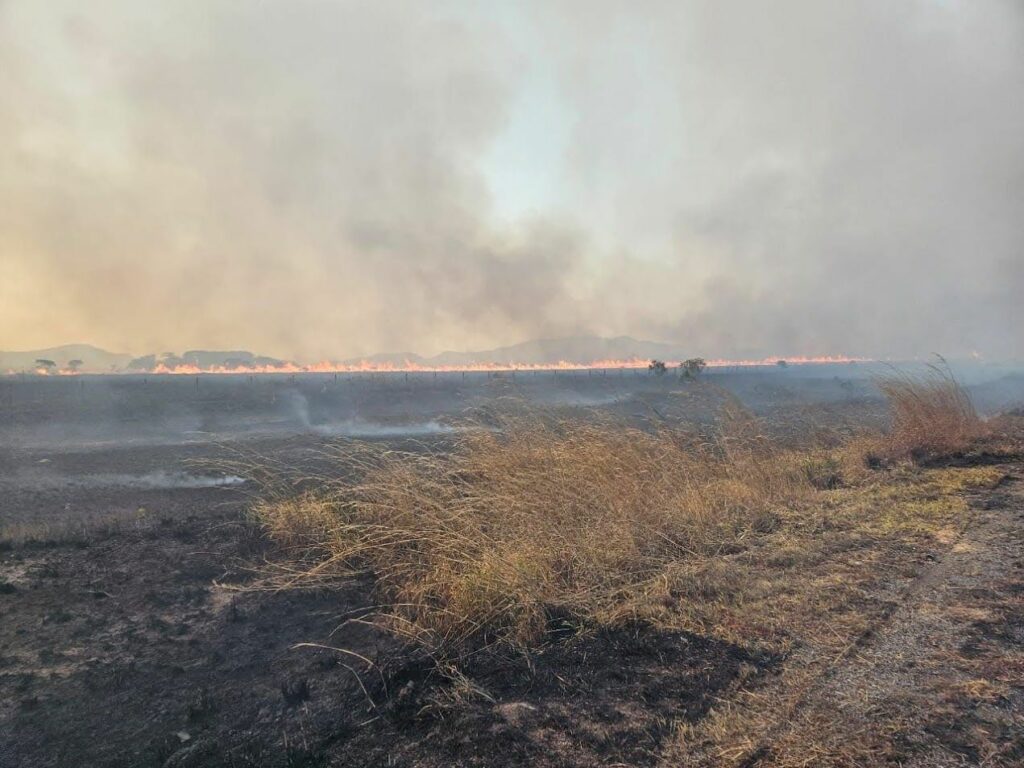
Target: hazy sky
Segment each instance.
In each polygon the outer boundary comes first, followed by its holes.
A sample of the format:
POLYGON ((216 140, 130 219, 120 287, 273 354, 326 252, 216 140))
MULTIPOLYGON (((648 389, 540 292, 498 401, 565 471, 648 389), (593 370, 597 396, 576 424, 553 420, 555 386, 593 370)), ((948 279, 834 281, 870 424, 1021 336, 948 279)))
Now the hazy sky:
POLYGON ((194 348, 241 348, 305 360, 389 351, 481 348, 563 334, 629 335, 679 343, 704 356, 837 353, 877 356, 980 353, 989 357, 1024 357, 1024 4, 1019 0, 556 2, 390 2, 191 0, 0 0, 0 349, 30 348, 79 341, 136 353, 194 348))

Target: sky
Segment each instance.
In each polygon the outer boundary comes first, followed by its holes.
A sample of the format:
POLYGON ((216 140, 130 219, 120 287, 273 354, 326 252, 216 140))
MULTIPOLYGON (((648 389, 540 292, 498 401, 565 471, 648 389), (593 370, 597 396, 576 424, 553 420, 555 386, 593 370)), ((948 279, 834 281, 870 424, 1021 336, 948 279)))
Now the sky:
POLYGON ((1024 358, 1024 8, 1020 0, 781 0, 769 4, 731 0, 484 2, 148 0, 0 0, 0 349, 28 349, 78 341, 136 354, 200 348, 240 349, 305 361, 399 351, 482 350, 534 338, 589 334, 669 341, 706 357, 837 354, 876 357, 979 354, 987 359, 1024 358))

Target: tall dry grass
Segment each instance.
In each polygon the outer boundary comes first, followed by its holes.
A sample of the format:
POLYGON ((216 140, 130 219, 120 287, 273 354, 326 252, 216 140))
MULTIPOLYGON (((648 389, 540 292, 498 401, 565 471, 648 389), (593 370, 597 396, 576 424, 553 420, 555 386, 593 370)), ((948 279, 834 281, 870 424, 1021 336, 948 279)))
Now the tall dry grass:
POLYGON ((630 611, 635 601, 657 589, 667 566, 686 558, 709 556, 735 546, 742 538, 771 525, 773 510, 812 488, 800 461, 764 440, 754 420, 734 412, 711 441, 665 429, 652 433, 605 421, 563 421, 547 418, 505 418, 489 429, 470 430, 443 452, 404 453, 353 445, 342 458, 358 468, 359 479, 351 483, 326 482, 316 493, 261 502, 255 512, 272 537, 299 556, 307 565, 287 571, 290 584, 314 584, 371 573, 389 626, 439 653, 461 652, 495 642, 524 648, 581 625, 614 621, 630 611))
POLYGON ((269 494, 254 509, 267 533, 289 553, 278 576, 286 586, 321 585, 367 575, 373 579, 384 624, 438 654, 458 654, 493 643, 525 648, 581 626, 612 623, 657 600, 679 566, 740 548, 748 538, 771 528, 778 512, 846 482, 858 482, 870 474, 870 455, 880 449, 895 457, 961 450, 981 434, 981 422, 962 388, 944 367, 935 366, 923 376, 895 373, 877 382, 892 406, 892 431, 885 437, 856 437, 832 450, 786 449, 766 437, 760 423, 728 397, 717 429, 703 435, 669 428, 642 430, 594 417, 567 421, 539 412, 499 415, 462 433, 442 449, 402 452, 363 443, 345 443, 335 457, 344 479, 319 479, 304 493, 269 494))
POLYGON ((967 449, 984 434, 984 424, 978 415, 966 391, 957 380, 945 362, 940 358, 938 363, 929 365, 924 372, 915 374, 894 369, 889 373, 876 379, 877 384, 889 403, 892 422, 886 445, 892 454, 915 457, 956 453, 967 449))

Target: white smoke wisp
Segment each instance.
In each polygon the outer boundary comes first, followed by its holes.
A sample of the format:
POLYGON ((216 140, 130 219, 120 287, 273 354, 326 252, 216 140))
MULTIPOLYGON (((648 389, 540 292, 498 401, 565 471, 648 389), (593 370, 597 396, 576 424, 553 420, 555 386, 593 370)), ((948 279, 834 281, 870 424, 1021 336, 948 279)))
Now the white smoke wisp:
POLYGON ((167 489, 196 489, 237 486, 246 483, 245 479, 234 475, 217 476, 195 475, 183 472, 159 470, 140 475, 120 474, 97 474, 76 478, 74 482, 94 486, 113 486, 146 490, 167 489))
POLYGON ((385 424, 370 422, 358 419, 351 419, 341 422, 319 425, 313 428, 314 432, 320 435, 332 437, 373 438, 390 438, 417 437, 454 434, 459 428, 436 421, 417 422, 402 424, 385 424))
POLYGON ((171 470, 156 470, 140 474, 118 473, 96 473, 76 475, 59 475, 46 472, 16 473, 6 481, 12 484, 47 490, 75 488, 120 488, 144 490, 202 489, 239 486, 247 482, 244 478, 233 475, 203 475, 171 470))

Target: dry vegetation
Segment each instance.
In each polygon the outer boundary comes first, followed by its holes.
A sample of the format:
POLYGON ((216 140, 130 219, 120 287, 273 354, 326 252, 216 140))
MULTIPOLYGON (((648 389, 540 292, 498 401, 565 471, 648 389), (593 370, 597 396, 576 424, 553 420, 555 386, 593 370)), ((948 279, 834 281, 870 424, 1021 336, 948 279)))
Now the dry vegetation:
POLYGON ((939 364, 929 366, 925 375, 914 375, 894 370, 887 376, 879 379, 877 383, 890 405, 892 416, 892 426, 888 438, 888 448, 896 454, 920 458, 925 456, 949 454, 965 450, 983 436, 984 427, 966 391, 961 387, 941 357, 939 364))
POLYGON ((319 480, 314 490, 297 495, 269 494, 255 509, 258 520, 288 555, 278 567, 278 583, 290 587, 319 586, 369 573, 383 607, 377 620, 438 655, 452 657, 495 644, 523 649, 542 645, 547 639, 639 617, 677 626, 708 628, 708 608, 725 577, 719 572, 713 588, 707 575, 732 555, 775 533, 776 559, 805 546, 797 536, 838 504, 835 489, 845 485, 859 490, 842 502, 844 515, 853 509, 881 533, 935 523, 960 488, 913 490, 911 497, 934 495, 923 507, 923 520, 892 502, 906 487, 890 475, 880 482, 872 468, 906 458, 963 450, 981 435, 983 426, 961 387, 944 369, 934 368, 923 378, 897 374, 878 383, 891 404, 894 425, 889 435, 854 438, 828 450, 786 449, 766 438, 757 420, 733 403, 727 406, 712 434, 696 434, 666 427, 645 431, 609 421, 560 420, 542 413, 492 419, 486 428, 471 429, 442 451, 395 452, 355 443, 340 449, 338 458, 348 469, 349 480, 319 480))
POLYGON ((319 555, 319 564, 297 576, 299 583, 369 571, 390 611, 391 625, 442 652, 498 641, 526 647, 537 643, 550 631, 614 620, 628 614, 636 600, 660 589, 668 565, 689 557, 706 557, 728 549, 755 531, 771 528, 774 509, 801 496, 810 486, 802 458, 777 451, 751 431, 752 421, 732 416, 718 440, 708 443, 668 430, 649 433, 615 424, 528 418, 505 419, 496 429, 468 431, 451 452, 418 454, 356 450, 344 458, 362 469, 361 481, 304 496, 261 504, 256 512, 275 539, 308 555, 311 548, 319 555))

